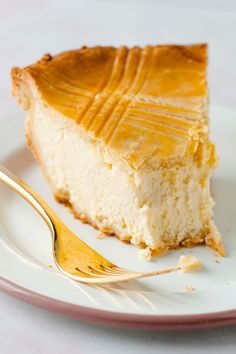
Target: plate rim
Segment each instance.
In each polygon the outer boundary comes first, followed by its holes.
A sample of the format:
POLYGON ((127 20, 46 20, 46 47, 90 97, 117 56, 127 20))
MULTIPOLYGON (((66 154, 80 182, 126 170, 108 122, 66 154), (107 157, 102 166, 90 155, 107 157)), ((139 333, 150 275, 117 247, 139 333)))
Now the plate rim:
MULTIPOLYGON (((135 314, 123 313, 107 310, 97 309, 60 300, 54 298, 46 295, 41 294, 22 286, 0 275, 0 291, 27 303, 62 315, 91 323, 116 327, 156 330, 158 331, 165 330, 188 330, 220 327, 232 325, 236 324, 236 307, 229 310, 219 311, 208 313, 204 313, 185 315, 169 315, 135 314)), ((7 117, 0 118, 0 125, 13 122, 17 119, 17 114, 13 112, 7 117)), ((225 109, 231 112, 235 112, 236 110, 225 105, 219 105, 211 104, 211 108, 218 109, 225 109)))
POLYGON ((107 310, 94 309, 89 307, 71 303, 60 300, 35 292, 7 279, 0 275, 0 290, 5 293, 27 303, 59 314, 65 316, 88 322, 90 323, 122 328, 145 329, 157 331, 166 330, 172 331, 175 330, 187 330, 213 328, 233 325, 236 324, 236 307, 230 310, 208 313, 204 313, 189 315, 154 315, 132 314, 121 313, 107 310))

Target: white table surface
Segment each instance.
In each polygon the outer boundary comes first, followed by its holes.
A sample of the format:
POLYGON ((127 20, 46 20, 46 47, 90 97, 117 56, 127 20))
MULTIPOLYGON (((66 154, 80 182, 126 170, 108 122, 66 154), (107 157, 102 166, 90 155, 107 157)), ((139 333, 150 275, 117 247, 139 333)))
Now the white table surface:
MULTIPOLYGON (((19 111, 15 101, 11 96, 10 89, 9 71, 12 66, 22 66, 34 61, 47 52, 55 53, 67 49, 76 48, 84 44, 90 45, 99 44, 138 44, 171 42, 176 43, 206 42, 210 43, 210 63, 209 76, 212 102, 236 109, 236 1, 216 0, 165 0, 161 1, 147 0, 94 1, 50 0, 33 1, 27 0, 16 1, 10 0, 0 0, 0 118, 9 117, 19 111)), ((236 353, 236 327, 190 332, 171 333, 116 329, 103 327, 80 322, 45 311, 21 302, 0 292, 0 354, 77 353, 81 354, 120 353, 161 353, 165 352, 176 353, 236 353)))

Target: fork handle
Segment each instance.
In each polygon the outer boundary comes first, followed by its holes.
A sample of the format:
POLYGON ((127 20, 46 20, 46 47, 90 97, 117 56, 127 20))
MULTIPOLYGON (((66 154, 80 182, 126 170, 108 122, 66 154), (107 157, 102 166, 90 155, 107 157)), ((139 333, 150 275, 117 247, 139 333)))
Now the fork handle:
POLYGON ((34 191, 30 188, 27 184, 17 177, 4 166, 0 165, 0 180, 10 187, 26 200, 40 215, 44 219, 48 226, 53 236, 55 234, 55 230, 56 220, 58 220, 58 216, 56 214, 48 204, 34 191))

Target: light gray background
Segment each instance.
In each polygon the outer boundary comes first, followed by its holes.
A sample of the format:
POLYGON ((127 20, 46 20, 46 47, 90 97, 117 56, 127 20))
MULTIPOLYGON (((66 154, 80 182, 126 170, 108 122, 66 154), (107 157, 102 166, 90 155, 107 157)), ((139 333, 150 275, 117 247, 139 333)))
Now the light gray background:
MULTIPOLYGON (((57 0, 32 1, 28 0, 14 1, 0 0, 0 119, 10 116, 18 112, 18 108, 10 93, 9 71, 12 66, 22 66, 34 61, 47 52, 55 53, 67 49, 76 48, 84 44, 92 45, 97 44, 138 44, 171 42, 175 43, 208 42, 210 46, 210 62, 209 77, 212 102, 236 109, 236 1, 204 0, 164 0, 160 1, 148 0, 93 1, 57 0)), ((79 353, 111 354, 126 352, 131 353, 161 353, 165 352, 176 353, 236 353, 236 327, 190 332, 160 333, 107 328, 83 323, 41 310, 0 293, 0 354, 79 353)))

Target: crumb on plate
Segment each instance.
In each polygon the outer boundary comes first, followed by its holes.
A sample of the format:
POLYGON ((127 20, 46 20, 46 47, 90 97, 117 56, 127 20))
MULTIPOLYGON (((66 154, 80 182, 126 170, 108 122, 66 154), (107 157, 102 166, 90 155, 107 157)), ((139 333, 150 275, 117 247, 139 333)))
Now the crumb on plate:
POLYGON ((181 271, 184 272, 190 272, 200 270, 203 266, 203 265, 196 257, 188 255, 181 255, 178 264, 181 268, 181 271))
POLYGON ((150 261, 151 259, 152 253, 151 248, 150 250, 147 246, 147 248, 141 249, 139 251, 139 255, 140 259, 146 261, 150 261))
POLYGON ((107 236, 102 232, 98 233, 99 234, 95 237, 100 240, 105 238, 107 236))
POLYGON ((186 286, 184 289, 184 291, 189 292, 191 292, 195 290, 195 288, 194 288, 190 285, 191 286, 186 286))

